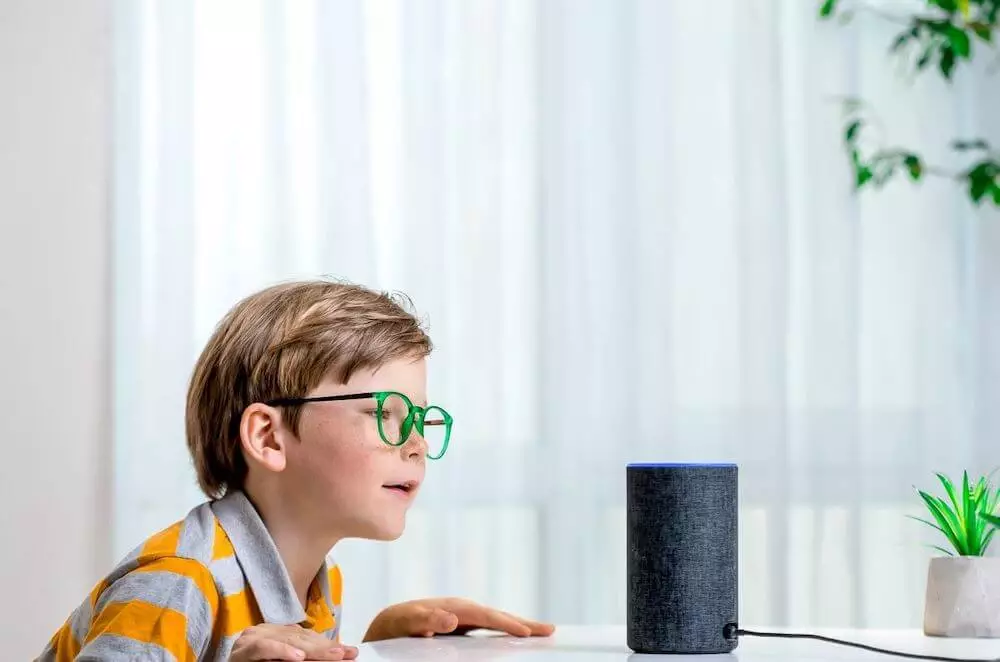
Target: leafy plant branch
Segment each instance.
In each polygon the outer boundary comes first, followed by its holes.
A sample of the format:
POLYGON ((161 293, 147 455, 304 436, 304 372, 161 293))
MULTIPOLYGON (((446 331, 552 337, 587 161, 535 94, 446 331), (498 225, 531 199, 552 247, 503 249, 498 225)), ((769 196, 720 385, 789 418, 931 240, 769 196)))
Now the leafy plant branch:
MULTIPOLYGON (((928 12, 917 15, 895 15, 866 2, 850 3, 839 0, 823 0, 819 12, 821 20, 837 16, 844 22, 849 22, 857 12, 867 12, 903 26, 889 47, 890 54, 906 57, 916 75, 934 65, 946 81, 951 81, 957 66, 971 62, 976 44, 992 49, 1000 15, 1000 0, 926 0, 928 12)), ((939 176, 954 180, 965 189, 970 200, 977 205, 987 200, 1000 208, 1000 154, 983 138, 954 139, 950 146, 968 164, 956 172, 930 164, 913 150, 898 147, 882 148, 866 153, 861 142, 862 135, 872 122, 871 117, 861 113, 862 105, 854 99, 845 104, 846 115, 843 139, 854 171, 854 185, 858 190, 867 186, 882 187, 898 173, 906 173, 912 181, 919 182, 926 176, 939 176)))

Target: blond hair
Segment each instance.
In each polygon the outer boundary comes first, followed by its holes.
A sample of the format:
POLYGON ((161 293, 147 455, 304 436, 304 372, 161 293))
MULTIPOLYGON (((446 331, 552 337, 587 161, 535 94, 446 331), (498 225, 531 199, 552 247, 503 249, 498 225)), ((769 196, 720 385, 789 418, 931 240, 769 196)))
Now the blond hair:
MULTIPOLYGON (((220 322, 197 361, 188 391, 186 410, 186 437, 201 488, 210 499, 243 487, 247 469, 239 439, 239 426, 244 409, 254 403, 281 397, 302 397, 329 375, 345 384, 357 370, 373 369, 397 358, 426 356, 432 349, 431 341, 411 311, 413 306, 406 296, 375 292, 357 285, 322 280, 283 283, 250 295, 232 308, 220 322)), ((297 435, 299 414, 298 407, 285 407, 283 416, 297 435)))

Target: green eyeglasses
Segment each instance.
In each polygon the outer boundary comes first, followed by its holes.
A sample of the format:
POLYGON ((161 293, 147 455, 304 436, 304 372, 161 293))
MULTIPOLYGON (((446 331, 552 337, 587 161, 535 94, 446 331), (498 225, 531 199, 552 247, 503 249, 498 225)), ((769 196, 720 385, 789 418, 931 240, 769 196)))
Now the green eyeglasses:
POLYGON ((342 395, 296 398, 275 398, 264 403, 270 406, 292 406, 315 402, 326 402, 374 398, 376 406, 372 413, 375 415, 380 436, 384 443, 396 447, 403 445, 410 437, 411 432, 415 429, 428 445, 427 458, 433 460, 441 459, 448 447, 453 421, 452 416, 444 409, 435 405, 424 407, 416 406, 405 394, 395 391, 377 391, 342 395))

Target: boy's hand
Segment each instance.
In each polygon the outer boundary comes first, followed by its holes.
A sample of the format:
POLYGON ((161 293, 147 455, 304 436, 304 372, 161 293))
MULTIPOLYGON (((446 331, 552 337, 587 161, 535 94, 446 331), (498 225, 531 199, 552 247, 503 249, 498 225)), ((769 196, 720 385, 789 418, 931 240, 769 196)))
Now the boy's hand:
POLYGON ((263 624, 246 629, 236 641, 229 658, 230 662, 256 662, 265 660, 294 661, 299 662, 306 660, 326 661, 331 660, 351 660, 356 658, 358 653, 357 648, 342 645, 332 641, 320 634, 296 625, 283 625, 263 624))
POLYGON ((418 600, 397 604, 382 611, 372 622, 363 640, 370 641, 412 636, 430 637, 436 634, 463 634, 476 629, 490 629, 521 637, 551 635, 555 629, 553 625, 522 618, 502 611, 486 607, 465 599, 453 598, 440 598, 418 600))

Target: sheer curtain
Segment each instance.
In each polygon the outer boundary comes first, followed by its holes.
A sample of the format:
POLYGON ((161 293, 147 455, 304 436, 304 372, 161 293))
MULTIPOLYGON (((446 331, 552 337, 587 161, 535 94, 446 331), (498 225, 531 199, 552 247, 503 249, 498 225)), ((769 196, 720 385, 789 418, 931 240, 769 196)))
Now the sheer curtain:
POLYGON ((929 532, 904 516, 919 511, 912 485, 932 487, 933 471, 988 470, 998 463, 1000 349, 992 334, 1000 315, 1000 218, 972 208, 949 182, 895 183, 879 194, 853 195, 840 141, 840 96, 861 96, 875 104, 889 141, 915 146, 947 164, 945 144, 958 135, 1000 138, 1000 90, 983 71, 961 73, 949 88, 930 75, 907 80, 885 54, 896 25, 861 16, 849 28, 817 23, 811 1, 527 0, 119 0, 116 36, 116 552, 123 552, 200 501, 183 440, 183 397, 192 364, 217 319, 239 298, 277 280, 326 274, 412 295, 438 348, 431 360, 430 393, 457 417, 452 451, 434 466, 402 541, 388 545, 351 541, 334 551, 345 570, 345 637, 358 637, 375 611, 391 601, 429 594, 459 594, 563 623, 615 623, 624 621, 624 464, 630 461, 736 461, 741 467, 741 610, 745 623, 912 627, 920 621, 929 532))

